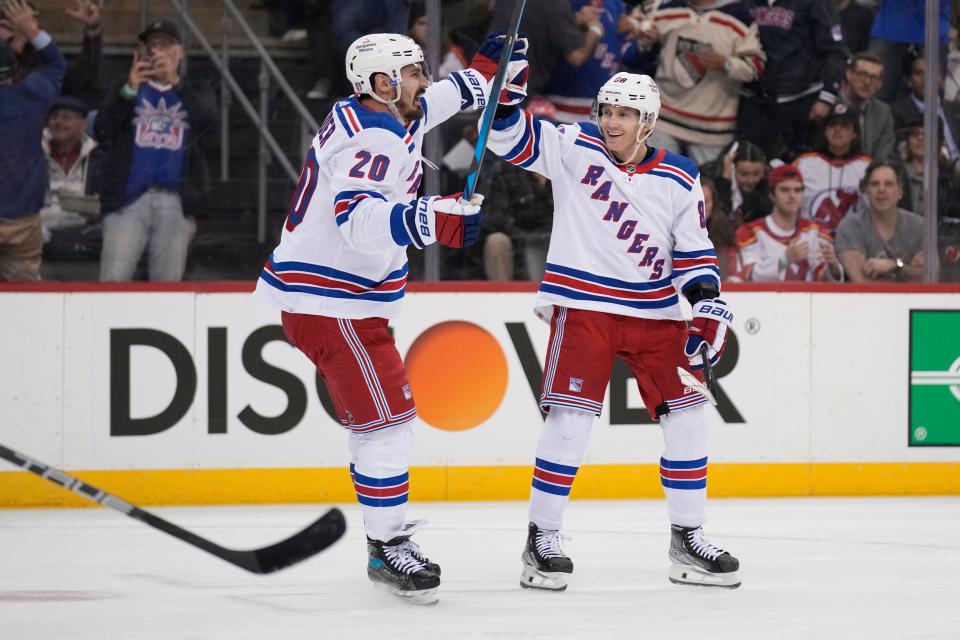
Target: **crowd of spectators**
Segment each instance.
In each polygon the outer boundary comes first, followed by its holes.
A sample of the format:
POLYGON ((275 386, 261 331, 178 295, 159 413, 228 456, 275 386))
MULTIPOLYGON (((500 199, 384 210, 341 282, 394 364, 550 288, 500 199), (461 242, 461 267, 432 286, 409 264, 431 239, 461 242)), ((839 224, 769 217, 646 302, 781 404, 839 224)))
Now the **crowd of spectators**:
MULTIPOLYGON (((655 12, 638 0, 528 0, 521 25, 531 44, 528 111, 560 123, 589 119, 597 89, 618 70, 652 74, 661 89, 662 111, 650 144, 689 156, 700 166, 710 236, 716 246, 722 277, 735 281, 920 279, 924 173, 923 86, 928 64, 937 69, 942 93, 938 120, 939 216, 951 228, 960 228, 960 63, 956 32, 960 1, 940 0, 940 61, 923 60, 924 0, 664 0, 655 12)), ((5 144, 0 166, 0 280, 77 279, 126 280, 178 280, 184 277, 192 237, 209 209, 208 140, 217 127, 218 107, 208 81, 183 72, 185 52, 177 25, 163 20, 147 24, 125 75, 102 79, 103 33, 98 0, 63 0, 63 9, 83 32, 79 51, 68 64, 41 22, 34 0, 0 0, 0 134, 5 144)), ((476 248, 443 256, 442 277, 450 279, 532 280, 542 276, 552 221, 552 194, 547 179, 515 168, 488 153, 478 190, 486 195, 484 233, 476 248)), ((274 38, 303 48, 314 75, 300 93, 320 111, 349 91, 339 62, 352 39, 370 32, 405 32, 422 44, 431 36, 423 0, 263 0, 274 38)), ((432 72, 436 80, 465 65, 487 31, 505 27, 514 3, 490 0, 452 0, 442 3, 441 65, 432 72)), ((454 119, 442 133, 441 183, 456 192, 467 170, 462 150, 471 148, 476 132, 472 119, 454 119)), ((947 233, 941 247, 948 262, 960 252, 947 233)))

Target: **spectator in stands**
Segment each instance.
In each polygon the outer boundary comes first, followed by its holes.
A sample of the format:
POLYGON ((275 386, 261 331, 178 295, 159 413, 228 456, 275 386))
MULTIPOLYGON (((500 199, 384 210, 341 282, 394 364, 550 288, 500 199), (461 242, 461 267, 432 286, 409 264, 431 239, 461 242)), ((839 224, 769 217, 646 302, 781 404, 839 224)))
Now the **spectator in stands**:
POLYGON ((838 101, 852 108, 857 115, 863 152, 872 158, 879 159, 890 159, 895 152, 895 129, 891 107, 875 97, 883 77, 883 62, 875 53, 863 52, 853 56, 846 70, 846 84, 838 96, 838 101))
MULTIPOLYGON (((926 62, 921 58, 916 58, 911 63, 907 80, 907 91, 899 97, 892 107, 895 127, 899 130, 908 128, 918 121, 922 121, 924 108, 924 83, 926 62)), ((960 161, 960 103, 942 101, 942 91, 939 118, 944 140, 950 161, 954 163, 960 161)), ((940 85, 942 90, 943 77, 940 73, 940 85)))
POLYGON ((899 168, 888 161, 874 161, 868 168, 862 184, 867 206, 845 217, 838 227, 836 235, 836 248, 848 280, 855 283, 869 281, 919 281, 923 274, 923 220, 920 216, 897 207, 903 195, 903 177, 899 168))
POLYGON ((0 10, 3 27, 12 38, 22 43, 29 43, 36 51, 40 61, 39 67, 15 83, 16 67, 16 51, 4 38, 0 40, 0 137, 4 150, 0 157, 0 281, 35 281, 40 279, 40 266, 43 240, 39 213, 47 185, 46 161, 41 146, 42 131, 51 105, 58 94, 66 66, 64 58, 48 33, 41 30, 32 8, 22 0, 7 0, 0 10))
POLYGON ((91 0, 75 0, 76 8, 64 11, 83 26, 83 36, 81 52, 68 66, 62 85, 61 95, 79 97, 86 100, 100 99, 99 75, 102 62, 102 53, 103 43, 99 4, 91 0))
POLYGON ((520 272, 525 279, 539 281, 543 277, 553 215, 553 196, 549 181, 544 177, 498 159, 490 168, 488 187, 485 192, 492 195, 484 201, 485 213, 484 225, 489 227, 494 233, 489 236, 484 246, 484 263, 486 275, 489 280, 512 280, 514 272, 520 272))
POLYGON ((840 18, 844 39, 851 54, 856 54, 866 49, 869 42, 869 36, 874 18, 874 10, 855 0, 836 0, 838 12, 840 18))
POLYGON ((580 64, 575 64, 563 59, 555 67, 548 83, 544 88, 545 97, 554 104, 556 111, 555 119, 560 122, 573 123, 588 119, 599 88, 619 70, 623 52, 633 34, 634 26, 640 22, 630 18, 623 0, 569 0, 573 10, 578 12, 578 20, 585 24, 588 32, 600 35, 600 39, 593 51, 592 55, 580 64))
POLYGON ((739 247, 741 267, 740 277, 745 281, 768 282, 797 281, 842 281, 843 272, 829 235, 814 222, 800 216, 801 204, 804 191, 804 180, 800 171, 793 165, 781 165, 770 172, 768 179, 773 208, 768 216, 743 225, 737 230, 737 242, 739 247))
MULTIPOLYGON (((530 70, 528 82, 528 96, 543 96, 548 83, 559 65, 564 63, 577 67, 591 59, 598 45, 606 34, 601 19, 601 10, 591 5, 585 5, 575 12, 569 0, 527 0, 519 29, 526 34, 530 45, 529 50, 530 70)), ((497 2, 490 26, 491 30, 506 28, 512 8, 512 2, 497 2)))
MULTIPOLYGON (((922 121, 918 121, 903 131, 904 189, 904 195, 899 205, 921 216, 925 214, 923 194, 924 164, 924 133, 922 121)), ((939 132, 940 141, 938 159, 938 217, 960 218, 960 165, 950 162, 948 152, 942 141, 942 125, 939 132)))
MULTIPOLYGON (((441 61, 439 69, 433 75, 435 79, 446 78, 451 72, 461 70, 467 67, 469 62, 464 51, 461 47, 453 45, 447 33, 442 33, 441 38, 441 61)), ((424 3, 412 3, 410 10, 410 25, 406 34, 413 38, 425 51, 427 47, 428 31, 428 20, 424 3)))
POLYGON ((95 136, 109 155, 101 197, 104 214, 100 279, 106 281, 130 281, 145 249, 148 253, 149 280, 179 281, 185 269, 189 244, 196 230, 195 216, 206 216, 207 169, 203 151, 204 137, 213 130, 217 120, 217 106, 212 90, 206 83, 179 75, 179 64, 184 54, 179 32, 174 24, 166 21, 152 22, 139 37, 145 48, 145 58, 136 52, 128 75, 117 79, 110 88, 95 121, 95 136))
POLYGON ((42 147, 47 158, 49 181, 43 208, 40 212, 44 238, 42 274, 44 280, 97 279, 96 262, 85 262, 79 269, 77 265, 83 257, 77 247, 87 243, 85 238, 88 225, 99 217, 99 195, 102 180, 103 158, 96 142, 85 133, 86 121, 89 110, 85 102, 75 97, 60 97, 53 103, 43 135, 42 147))
POLYGON ((725 280, 737 271, 737 248, 735 234, 736 230, 718 198, 715 182, 710 178, 705 176, 701 176, 701 184, 704 195, 704 205, 708 234, 716 252, 721 278, 725 280))
POLYGON ((762 46, 767 58, 764 74, 755 82, 745 86, 739 106, 736 138, 751 141, 763 149, 768 158, 788 160, 809 149, 813 132, 828 113, 837 96, 849 53, 844 42, 835 0, 743 0, 758 26, 762 46))
MULTIPOLYGON (((876 13, 870 35, 869 50, 876 53, 884 62, 884 81, 876 96, 883 101, 891 104, 898 95, 901 76, 905 71, 905 62, 908 58, 911 48, 922 48, 924 40, 926 0, 882 0, 876 13)), ((940 0, 939 33, 941 48, 940 68, 943 68, 946 59, 951 0, 940 0)))
POLYGON ((762 217, 768 214, 771 206, 767 193, 765 178, 768 166, 766 156, 760 148, 746 141, 735 142, 715 161, 703 166, 702 174, 713 178, 716 184, 718 199, 724 210, 730 212, 731 223, 735 228, 742 224, 762 217))
POLYGON ((836 103, 826 118, 821 142, 815 151, 803 154, 794 161, 804 179, 803 216, 817 223, 823 231, 832 235, 845 215, 856 208, 860 198, 860 184, 871 158, 860 153, 859 126, 855 113, 843 103, 836 103))
POLYGON ((648 144, 688 156, 699 165, 716 159, 724 147, 733 141, 741 84, 755 81, 763 74, 765 57, 753 19, 740 2, 718 3, 714 0, 666 0, 656 14, 651 30, 641 35, 641 44, 646 45, 656 43, 648 52, 648 56, 660 58, 654 75, 661 92, 661 109, 657 128, 648 140, 648 144))

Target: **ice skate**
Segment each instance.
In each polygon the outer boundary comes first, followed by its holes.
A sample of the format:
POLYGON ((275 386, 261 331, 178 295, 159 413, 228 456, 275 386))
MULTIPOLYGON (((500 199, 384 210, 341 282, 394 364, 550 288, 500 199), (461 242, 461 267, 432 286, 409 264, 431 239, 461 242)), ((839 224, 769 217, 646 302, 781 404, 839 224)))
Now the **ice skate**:
POLYGON ((371 581, 412 604, 430 605, 438 603, 437 591, 440 584, 439 567, 427 559, 408 535, 396 537, 386 542, 371 539, 367 539, 368 557, 367 573, 371 581))
POLYGON ((528 536, 522 557, 523 567, 520 583, 521 587, 557 591, 564 591, 567 587, 567 580, 573 569, 573 562, 566 554, 562 545, 563 539, 559 531, 541 529, 531 522, 528 529, 528 536))
POLYGON ((672 564, 669 573, 670 581, 677 584, 687 584, 728 588, 740 587, 739 568, 739 561, 729 553, 712 545, 706 538, 701 527, 689 528, 671 525, 671 541, 669 555, 672 564))

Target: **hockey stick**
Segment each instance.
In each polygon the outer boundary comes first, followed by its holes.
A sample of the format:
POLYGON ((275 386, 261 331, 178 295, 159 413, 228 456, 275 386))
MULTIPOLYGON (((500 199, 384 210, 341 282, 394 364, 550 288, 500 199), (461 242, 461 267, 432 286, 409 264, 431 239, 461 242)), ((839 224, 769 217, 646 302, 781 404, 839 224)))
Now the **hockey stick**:
POLYGON ((6 447, 0 444, 0 457, 49 481, 97 503, 120 512, 203 550, 247 571, 258 574, 268 574, 285 568, 313 556, 333 544, 344 534, 346 527, 344 516, 339 509, 333 508, 305 529, 282 541, 260 549, 236 550, 225 548, 169 522, 159 517, 68 474, 6 447))
POLYGON ((487 103, 484 110, 473 155, 470 172, 467 176, 463 199, 469 201, 474 194, 487 144, 487 140, 499 102, 499 97, 504 84, 507 67, 518 35, 519 25, 525 5, 525 0, 516 0, 510 19, 509 26, 487 103))
POLYGON ((704 383, 700 382, 693 374, 681 367, 677 367, 677 372, 681 382, 684 385, 691 388, 706 398, 713 406, 718 406, 714 396, 704 383))
POLYGON ((704 378, 707 386, 711 393, 716 392, 716 377, 708 355, 708 345, 704 342, 701 346, 700 353, 702 361, 704 378))

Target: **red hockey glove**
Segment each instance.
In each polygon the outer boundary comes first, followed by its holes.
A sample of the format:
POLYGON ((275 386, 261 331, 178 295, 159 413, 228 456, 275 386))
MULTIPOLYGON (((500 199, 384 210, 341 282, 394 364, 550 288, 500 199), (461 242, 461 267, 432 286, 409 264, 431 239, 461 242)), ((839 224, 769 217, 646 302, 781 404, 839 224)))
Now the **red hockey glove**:
POLYGON ((728 327, 732 327, 734 316, 724 301, 718 297, 711 299, 703 299, 693 305, 693 317, 684 351, 693 370, 702 369, 701 349, 703 344, 707 345, 707 355, 712 365, 718 362, 724 349, 728 327))
POLYGON ((391 227, 395 242, 402 245, 412 244, 421 249, 436 242, 442 245, 457 248, 469 246, 475 243, 479 238, 483 216, 481 207, 483 196, 476 193, 470 201, 462 200, 462 192, 448 196, 425 196, 416 200, 402 211, 401 215, 391 221, 391 227))

